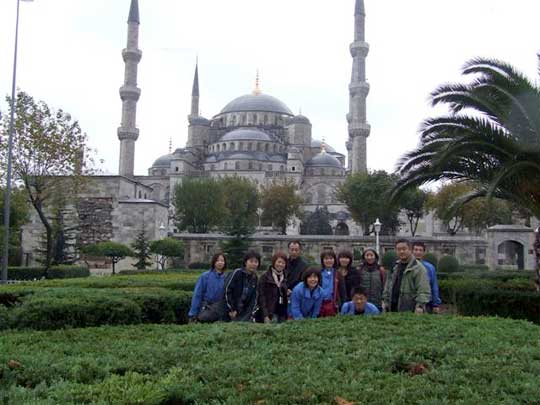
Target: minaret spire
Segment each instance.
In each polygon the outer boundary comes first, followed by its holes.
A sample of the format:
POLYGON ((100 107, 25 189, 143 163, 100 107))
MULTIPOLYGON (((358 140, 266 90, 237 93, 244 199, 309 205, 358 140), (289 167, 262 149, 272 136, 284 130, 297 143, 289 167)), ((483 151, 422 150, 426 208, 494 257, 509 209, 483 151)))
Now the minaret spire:
POLYGON ((354 41, 349 48, 353 59, 352 78, 349 86, 350 102, 349 114, 346 116, 349 124, 349 140, 347 144, 349 159, 349 169, 354 173, 367 171, 367 138, 370 133, 370 127, 367 123, 366 110, 366 100, 370 87, 366 80, 366 60, 369 50, 369 46, 365 41, 365 11, 364 0, 356 0, 355 9, 355 18, 354 41))
POLYGON ((125 77, 123 86, 120 89, 120 96, 123 104, 121 125, 118 129, 118 138, 120 142, 119 173, 122 176, 133 177, 134 169, 135 141, 138 139, 139 131, 136 126, 136 108, 141 92, 137 85, 137 76, 138 64, 142 58, 142 53, 138 48, 139 27, 140 23, 139 14, 138 0, 131 0, 128 21, 128 31, 127 46, 122 52, 123 59, 125 63, 125 77))
POLYGON ((260 95, 262 92, 260 88, 260 77, 259 70, 257 69, 255 85, 255 88, 253 92, 254 95, 260 95))
POLYGON ((199 109, 199 97, 200 99, 199 90, 199 85, 198 62, 198 58, 197 58, 195 71, 193 85, 192 89, 191 112, 190 117, 198 117, 200 112, 199 109))

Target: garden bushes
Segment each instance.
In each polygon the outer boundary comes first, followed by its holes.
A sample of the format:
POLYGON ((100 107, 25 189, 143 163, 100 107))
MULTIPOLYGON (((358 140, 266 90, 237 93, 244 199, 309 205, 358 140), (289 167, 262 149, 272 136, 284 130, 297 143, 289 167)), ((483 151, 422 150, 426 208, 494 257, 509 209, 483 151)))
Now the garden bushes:
MULTIPOLYGON (((75 265, 62 265, 58 266, 52 266, 47 273, 46 279, 60 279, 75 278, 90 277, 90 272, 88 267, 75 265)), ((45 269, 41 267, 10 267, 8 270, 9 279, 22 281, 39 280, 45 276, 45 269)))
POLYGON ((453 256, 448 256, 448 255, 440 258, 437 269, 441 272, 444 273, 451 273, 458 272, 460 268, 459 263, 459 261, 453 256))

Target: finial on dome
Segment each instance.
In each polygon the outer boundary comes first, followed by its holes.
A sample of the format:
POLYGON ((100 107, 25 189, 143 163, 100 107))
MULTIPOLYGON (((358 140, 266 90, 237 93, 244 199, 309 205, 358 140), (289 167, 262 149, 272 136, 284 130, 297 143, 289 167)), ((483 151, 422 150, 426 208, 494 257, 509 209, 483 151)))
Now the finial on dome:
POLYGON ((170 137, 169 142, 169 154, 172 153, 172 137, 170 137))
POLYGON ((260 88, 260 80, 259 69, 257 69, 256 78, 255 88, 253 92, 254 95, 260 95, 262 92, 260 88))
POLYGON ((326 146, 325 137, 323 136, 321 144, 321 152, 319 153, 324 154, 326 153, 326 146))

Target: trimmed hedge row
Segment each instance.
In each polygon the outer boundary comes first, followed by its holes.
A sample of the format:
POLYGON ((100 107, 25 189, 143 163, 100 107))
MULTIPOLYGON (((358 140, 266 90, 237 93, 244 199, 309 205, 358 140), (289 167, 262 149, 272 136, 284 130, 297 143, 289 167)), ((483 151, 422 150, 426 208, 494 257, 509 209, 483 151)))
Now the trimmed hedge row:
POLYGON ((157 288, 133 289, 43 288, 32 288, 16 286, 0 293, 0 315, 0 329, 29 329, 46 330, 66 328, 147 323, 188 323, 188 313, 191 301, 191 293, 183 291, 175 291, 157 288))
MULTIPOLYGON (((47 279, 58 279, 79 278, 90 277, 90 272, 87 266, 68 265, 62 265, 60 266, 52 266, 47 273, 47 279)), ((38 280, 44 277, 45 269, 41 267, 10 267, 8 270, 8 276, 10 280, 38 280)))
POLYGON ((6 333, 0 336, 0 390, 5 403, 99 403, 190 404, 203 403, 252 404, 304 404, 367 403, 371 404, 406 403, 438 404, 529 403, 539 397, 540 354, 539 327, 525 322, 488 318, 482 319, 404 315, 386 315, 372 318, 350 317, 292 322, 280 325, 240 324, 191 325, 187 326, 155 325, 93 328, 47 332, 6 333))

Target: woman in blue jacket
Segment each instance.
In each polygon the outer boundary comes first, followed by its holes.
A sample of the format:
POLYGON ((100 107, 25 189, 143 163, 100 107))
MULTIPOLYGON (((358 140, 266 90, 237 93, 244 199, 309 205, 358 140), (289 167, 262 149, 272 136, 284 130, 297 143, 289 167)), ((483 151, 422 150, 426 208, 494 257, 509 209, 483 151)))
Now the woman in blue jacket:
POLYGON ((210 270, 202 274, 197 281, 192 298, 191 307, 188 315, 191 321, 211 322, 219 320, 219 314, 213 304, 218 303, 223 297, 225 273, 227 265, 225 256, 221 253, 217 253, 212 257, 210 270))
POLYGON ((303 282, 299 283, 293 290, 291 295, 290 312, 293 319, 296 320, 314 318, 318 317, 323 299, 322 288, 320 287, 321 279, 321 273, 319 269, 309 268, 304 273, 302 278, 303 282))

